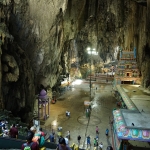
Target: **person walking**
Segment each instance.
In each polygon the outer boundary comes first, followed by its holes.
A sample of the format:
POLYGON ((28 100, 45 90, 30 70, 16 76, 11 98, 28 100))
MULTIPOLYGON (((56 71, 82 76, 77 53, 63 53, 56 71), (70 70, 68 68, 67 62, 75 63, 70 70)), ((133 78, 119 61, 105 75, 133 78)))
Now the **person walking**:
POLYGON ((86 110, 86 117, 88 118, 90 115, 90 109, 88 107, 86 110))
POLYGON ((30 131, 34 133, 33 139, 32 140, 33 142, 37 142, 39 145, 39 142, 40 136, 35 134, 37 133, 37 128, 34 126, 33 125, 30 129, 30 131))
POLYGON ((34 126, 33 125, 30 129, 30 131, 31 131, 35 134, 37 132, 37 128, 34 126))
POLYGON ((91 148, 91 144, 90 137, 89 135, 87 138, 87 149, 89 144, 91 148))
POLYGON ((65 139, 66 145, 69 145, 69 140, 67 135, 64 139, 65 139))
POLYGON ((68 117, 68 111, 66 111, 66 117, 68 117))
POLYGON ((55 130, 53 128, 52 131, 51 131, 54 136, 55 134, 55 130))
POLYGON ((96 135, 96 140, 99 141, 99 137, 100 136, 96 135))
POLYGON ((60 138, 59 139, 59 143, 57 149, 58 150, 71 150, 71 149, 66 143, 65 139, 62 137, 60 138))
POLYGON ((27 139, 27 142, 23 144, 22 145, 21 150, 29 150, 27 149, 34 150, 39 150, 39 146, 37 142, 33 142, 32 140, 34 136, 34 133, 31 131, 30 130, 27 134, 26 141, 27 139))
POLYGON ((97 141, 95 137, 94 139, 94 147, 96 147, 97 143, 97 141))
POLYGON ((70 112, 68 111, 66 111, 66 117, 70 118, 70 112))
POLYGON ((77 138, 78 144, 79 146, 80 144, 81 136, 79 134, 77 138))
POLYGON ((108 127, 105 132, 105 134, 108 138, 109 131, 108 127))
POLYGON ((67 132, 67 136, 70 141, 70 131, 68 130, 67 132))
POLYGON ((15 125, 16 124, 13 124, 9 132, 11 138, 18 138, 18 130, 15 125))
POLYGON ((45 137, 47 134, 48 133, 43 132, 43 129, 41 127, 39 130, 40 133, 41 131, 41 135, 45 137))
POLYGON ((58 138, 62 137, 62 127, 58 127, 58 133, 57 131, 58 138))
POLYGON ((100 134, 99 133, 99 129, 97 125, 96 127, 96 135, 100 134))
POLYGON ((47 141, 49 138, 50 142, 54 143, 55 141, 54 134, 52 132, 46 141, 47 141))
POLYGON ((68 118, 70 118, 70 112, 68 110, 68 118))
POLYGON ((102 150, 103 146, 103 145, 102 141, 99 145, 100 150, 102 150))

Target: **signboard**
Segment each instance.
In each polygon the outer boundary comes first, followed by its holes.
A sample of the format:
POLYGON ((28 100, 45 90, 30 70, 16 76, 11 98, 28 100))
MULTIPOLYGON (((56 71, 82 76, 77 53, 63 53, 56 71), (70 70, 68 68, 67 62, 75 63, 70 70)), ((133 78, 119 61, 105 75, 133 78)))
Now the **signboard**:
POLYGON ((35 126, 40 126, 40 121, 38 120, 34 120, 33 123, 35 126))

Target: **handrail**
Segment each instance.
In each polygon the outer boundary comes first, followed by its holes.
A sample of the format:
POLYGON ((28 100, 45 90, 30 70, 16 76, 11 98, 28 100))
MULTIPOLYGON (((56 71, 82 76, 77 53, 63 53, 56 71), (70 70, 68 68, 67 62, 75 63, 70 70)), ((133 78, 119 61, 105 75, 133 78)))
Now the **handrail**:
MULTIPOLYGON (((8 149, 12 148, 15 149, 21 149, 22 144, 25 143, 26 140, 17 139, 13 138, 5 137, 0 137, 0 149, 8 149)), ((56 149, 57 145, 57 144, 49 142, 45 142, 44 146, 47 148, 54 149, 56 149)))
POLYGON ((21 149, 22 144, 25 143, 25 140, 16 139, 7 137, 0 137, 0 141, 1 145, 0 143, 0 149, 3 149, 1 148, 6 149, 14 148, 21 149))

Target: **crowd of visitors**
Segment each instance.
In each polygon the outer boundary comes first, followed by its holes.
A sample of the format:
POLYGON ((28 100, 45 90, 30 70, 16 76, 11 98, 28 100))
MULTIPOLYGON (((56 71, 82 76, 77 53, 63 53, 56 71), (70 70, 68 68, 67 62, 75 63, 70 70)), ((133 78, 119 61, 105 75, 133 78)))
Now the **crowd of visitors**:
POLYGON ((34 136, 34 132, 30 131, 27 133, 26 141, 27 139, 27 142, 22 145, 21 150, 30 150, 28 149, 33 150, 39 150, 39 146, 37 142, 33 142, 32 140, 34 136))
MULTIPOLYGON (((62 131, 62 127, 58 127, 58 131, 56 136, 54 131, 52 131, 52 132, 47 140, 50 140, 48 141, 53 142, 57 144, 58 142, 58 149, 63 150, 64 148, 64 147, 69 150, 70 146, 69 148, 69 142, 71 138, 70 137, 70 131, 68 131, 66 132, 66 136, 63 137, 61 132, 61 135, 60 133, 58 133, 62 131), (58 137, 58 141, 57 143, 57 139, 58 137)), ((103 143, 101 142, 99 142, 99 129, 97 125, 95 129, 96 134, 95 136, 93 145, 95 149, 97 149, 102 150, 103 148, 103 143)), ((86 138, 87 149, 89 146, 91 149, 91 138, 89 134, 86 138)), ((79 135, 78 134, 77 139, 78 146, 80 146, 81 136, 79 135)), ((109 134, 109 130, 108 127, 104 133, 108 139, 109 134)))
POLYGON ((4 120, 0 120, 0 135, 4 137, 18 138, 18 128, 17 124, 12 124, 9 128, 8 121, 4 120))
MULTIPOLYGON (((26 142, 22 145, 21 149, 24 150, 38 150, 44 146, 45 140, 45 136, 46 134, 41 130, 43 129, 36 130, 38 129, 34 126, 32 126, 28 132, 27 130, 26 142)), ((18 139, 18 128, 21 128, 17 125, 19 124, 13 124, 10 126, 9 127, 8 121, 2 120, 0 120, 0 131, 1 129, 0 135, 3 137, 8 137, 18 139)), ((44 150, 44 148, 42 149, 44 150)))
MULTIPOLYGON (((96 138, 95 136, 94 140, 93 144, 94 143, 93 145, 95 149, 99 149, 102 150, 103 148, 103 144, 101 141, 99 144, 99 129, 97 125, 95 130, 96 132, 96 138)), ((91 148, 91 139, 89 134, 86 139, 87 145, 87 149, 90 145, 91 148)), ((109 129, 107 128, 105 132, 106 137, 108 138, 109 134, 109 129)), ((79 142, 78 141, 78 143, 79 143, 79 142)))
POLYGON ((36 126, 32 126, 28 132, 27 134, 26 141, 27 139, 26 143, 23 144, 21 149, 24 150, 29 150, 26 148, 30 148, 30 150, 37 150, 41 149, 44 150, 47 148, 45 147, 44 146, 46 139, 45 140, 46 133, 43 132, 41 127, 39 130, 36 126))
POLYGON ((57 149, 62 150, 71 150, 71 148, 69 146, 70 135, 70 131, 67 131, 66 136, 67 137, 62 137, 62 133, 59 133, 62 131, 62 127, 58 127, 58 131, 56 136, 55 134, 55 130, 54 132, 53 128, 49 136, 46 139, 46 134, 45 134, 40 127, 39 131, 35 126, 32 126, 28 132, 26 139, 28 141, 22 145, 22 150, 26 149, 27 150, 26 147, 30 147, 31 150, 36 150, 40 149, 44 150, 47 148, 45 147, 44 146, 45 141, 51 142, 56 144, 58 145, 57 149), (57 140, 58 138, 58 142, 57 140))
MULTIPOLYGON (((32 126, 28 132, 27 131, 26 142, 22 145, 21 149, 24 150, 28 150, 29 147, 32 150, 39 150, 39 148, 42 148, 42 150, 46 149, 44 146, 45 141, 48 141, 53 143, 58 144, 58 145, 57 149, 60 150, 71 150, 71 148, 69 146, 70 135, 70 131, 69 130, 66 132, 66 136, 63 137, 61 131, 62 133, 62 127, 58 127, 57 135, 56 136, 55 131, 54 132, 53 128, 49 136, 46 138, 45 139, 46 135, 42 130, 42 128, 38 129, 37 128, 36 126, 32 126)), ((0 134, 4 137, 18 138, 18 130, 17 125, 13 124, 12 125, 8 130, 8 122, 6 121, 1 120, 0 123, 0 127, 2 131, 2 134, 0 134)), ((94 139, 93 146, 97 149, 103 150, 103 144, 101 141, 99 144, 99 130, 98 126, 96 126, 95 131, 96 135, 94 139)), ((91 138, 89 134, 86 138, 87 148, 90 146, 91 148, 91 138)), ((81 137, 79 134, 77 137, 78 146, 80 146, 81 137)), ((107 128, 105 132, 106 137, 108 138, 109 134, 109 129, 107 128)))

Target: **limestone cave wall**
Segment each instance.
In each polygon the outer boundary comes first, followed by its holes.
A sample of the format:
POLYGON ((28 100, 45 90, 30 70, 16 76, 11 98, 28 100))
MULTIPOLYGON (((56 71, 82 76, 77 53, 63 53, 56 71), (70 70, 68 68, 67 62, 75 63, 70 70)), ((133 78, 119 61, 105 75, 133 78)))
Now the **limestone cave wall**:
POLYGON ((1 16, 1 35, 1 64, 2 68, 1 75, 1 83, 0 87, 2 88, 1 92, 1 100, 4 108, 12 111, 16 115, 20 115, 24 121, 32 117, 33 107, 36 97, 41 87, 49 88, 50 90, 55 85, 60 74, 62 69, 61 65, 61 61, 63 49, 63 17, 67 4, 67 0, 51 1, 33 0, 29 1, 19 0, 0 0, 1 16))
POLYGON ((141 3, 135 0, 56 0, 0 0, 0 46, 0 99, 1 107, 10 110, 15 114, 20 114, 24 120, 32 115, 33 107, 36 95, 40 92, 41 85, 50 91, 59 83, 60 75, 64 75, 70 73, 71 65, 73 63, 77 63, 77 68, 80 69, 80 67, 88 61, 87 47, 95 48, 97 50, 102 62, 114 61, 117 59, 114 54, 119 52, 120 49, 133 50, 135 47, 137 51, 137 60, 140 71, 140 75, 142 80, 142 85, 146 88, 150 86, 150 55, 149 40, 150 36, 149 31, 150 20, 149 13, 150 2, 149 1, 141 3))

